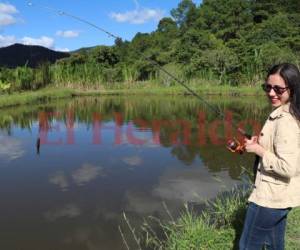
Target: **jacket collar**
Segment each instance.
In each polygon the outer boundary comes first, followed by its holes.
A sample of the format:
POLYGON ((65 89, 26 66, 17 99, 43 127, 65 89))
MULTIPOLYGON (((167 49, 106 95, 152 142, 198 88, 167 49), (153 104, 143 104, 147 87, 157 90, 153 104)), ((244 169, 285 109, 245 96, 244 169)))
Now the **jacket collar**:
POLYGON ((278 107, 269 115, 269 119, 274 120, 274 119, 282 117, 284 114, 285 113, 289 113, 290 111, 289 112, 290 107, 290 103, 288 103, 283 105, 282 105, 278 107))

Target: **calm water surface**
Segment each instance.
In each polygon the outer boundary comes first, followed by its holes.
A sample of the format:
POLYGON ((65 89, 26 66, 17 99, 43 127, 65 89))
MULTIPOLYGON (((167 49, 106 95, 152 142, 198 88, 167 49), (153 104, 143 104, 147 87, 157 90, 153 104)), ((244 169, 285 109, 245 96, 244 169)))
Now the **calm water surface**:
MULTIPOLYGON (((185 203, 200 203, 205 199, 213 198, 219 192, 229 189, 240 181, 241 166, 251 167, 252 157, 248 155, 242 156, 230 153, 224 148, 224 137, 235 134, 235 129, 229 126, 224 129, 223 122, 212 112, 192 97, 114 97, 82 98, 53 102, 46 105, 34 105, 0 110, 0 195, 1 199, 0 214, 0 249, 9 250, 64 250, 125 249, 118 229, 119 225, 131 245, 131 236, 121 213, 125 212, 133 226, 141 225, 143 218, 152 215, 167 221, 168 217, 162 204, 165 203, 172 214, 176 217, 185 203), (40 149, 37 153, 37 143, 39 137, 40 149)), ((269 111, 266 101, 248 98, 223 100, 219 97, 207 99, 214 107, 226 112, 228 120, 232 114, 235 123, 260 125, 269 111)), ((251 129, 251 125, 246 125, 247 130, 251 129)))

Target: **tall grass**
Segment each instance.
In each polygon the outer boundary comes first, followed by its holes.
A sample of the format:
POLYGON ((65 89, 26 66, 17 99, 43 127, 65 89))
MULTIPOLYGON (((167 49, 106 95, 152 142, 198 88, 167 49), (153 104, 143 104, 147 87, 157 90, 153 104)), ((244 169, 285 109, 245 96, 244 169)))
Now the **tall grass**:
MULTIPOLYGON (((167 64, 161 69, 157 68, 152 72, 147 72, 148 76, 144 79, 137 66, 133 65, 123 64, 113 67, 106 67, 101 64, 89 62, 81 63, 66 63, 62 62, 51 65, 47 63, 40 64, 39 67, 33 69, 25 66, 14 69, 0 69, 0 80, 4 83, 11 83, 11 91, 34 90, 51 85, 58 87, 67 87, 83 89, 119 89, 138 88, 147 86, 150 89, 154 87, 171 87, 179 85, 174 78, 164 72, 165 70, 178 79, 182 80, 187 84, 191 84, 203 88, 204 84, 199 83, 205 83, 207 89, 215 87, 216 85, 220 86, 220 82, 218 78, 212 70, 205 70, 199 71, 197 75, 192 77, 188 76, 185 68, 176 64, 167 64)), ((252 80, 251 76, 247 80, 251 86, 252 80)), ((253 72, 249 72, 250 76, 253 72)), ((249 71, 251 69, 250 64, 249 71)), ((223 86, 229 86, 228 84, 223 86)))
POLYGON ((44 63, 35 68, 30 68, 26 66, 20 67, 13 69, 0 68, 0 81, 11 86, 8 92, 27 90, 36 90, 46 86, 52 83, 52 75, 50 67, 51 67, 49 63, 44 63))

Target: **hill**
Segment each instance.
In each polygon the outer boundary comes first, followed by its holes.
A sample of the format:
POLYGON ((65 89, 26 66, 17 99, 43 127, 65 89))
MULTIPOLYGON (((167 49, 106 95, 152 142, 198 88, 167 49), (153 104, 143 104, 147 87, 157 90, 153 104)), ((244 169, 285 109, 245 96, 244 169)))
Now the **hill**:
POLYGON ((59 52, 40 46, 27 45, 19 44, 14 44, 7 47, 0 48, 0 66, 4 67, 13 68, 26 65, 29 67, 37 67, 40 63, 48 61, 48 62, 53 63, 57 60, 62 58, 69 57, 71 54, 64 52, 59 52))

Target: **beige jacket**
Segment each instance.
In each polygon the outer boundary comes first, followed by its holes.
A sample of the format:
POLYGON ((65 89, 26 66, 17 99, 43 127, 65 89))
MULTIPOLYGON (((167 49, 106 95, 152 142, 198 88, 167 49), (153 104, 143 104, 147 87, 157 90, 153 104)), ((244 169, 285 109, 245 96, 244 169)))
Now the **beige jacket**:
POLYGON ((258 139, 260 145, 261 145, 267 150, 264 155, 259 161, 257 174, 254 188, 248 200, 262 206, 272 208, 284 208, 300 206, 300 129, 299 124, 295 118, 289 113, 289 104, 286 104, 279 107, 272 112, 263 127, 258 139))

